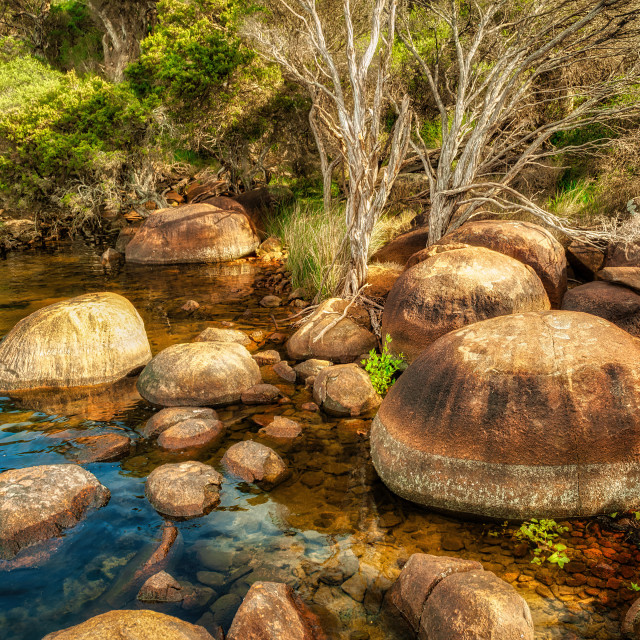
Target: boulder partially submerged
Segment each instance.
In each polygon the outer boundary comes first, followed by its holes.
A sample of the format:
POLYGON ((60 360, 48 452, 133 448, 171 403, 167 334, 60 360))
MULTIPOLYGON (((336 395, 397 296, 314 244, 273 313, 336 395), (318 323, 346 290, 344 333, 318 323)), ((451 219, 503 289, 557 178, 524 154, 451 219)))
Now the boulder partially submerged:
POLYGON ((435 508, 504 519, 555 518, 586 516, 627 510, 637 504, 637 487, 640 480, 640 463, 634 442, 640 440, 640 343, 625 331, 596 316, 576 312, 558 311, 501 316, 447 334, 431 345, 401 376, 384 400, 371 428, 372 461, 384 483, 399 496, 435 508))
POLYGON ((112 293, 91 293, 53 304, 38 310, 17 323, 0 344, 0 392, 17 392, 35 389, 89 386, 113 383, 144 367, 151 358, 151 352, 143 321, 134 307, 125 297, 112 293))

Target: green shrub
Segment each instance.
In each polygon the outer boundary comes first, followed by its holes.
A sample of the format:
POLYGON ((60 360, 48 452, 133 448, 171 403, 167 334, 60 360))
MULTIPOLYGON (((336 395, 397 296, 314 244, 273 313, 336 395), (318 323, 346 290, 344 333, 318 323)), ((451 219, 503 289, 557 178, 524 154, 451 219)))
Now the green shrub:
POLYGON ((369 374, 373 387, 380 396, 384 396, 387 392, 394 382, 394 374, 401 369, 404 363, 404 357, 402 353, 395 357, 388 349, 392 339, 387 333, 381 354, 377 354, 374 348, 372 349, 367 360, 363 360, 362 363, 369 374))
POLYGON ((550 519, 532 519, 528 522, 523 523, 520 528, 515 534, 517 538, 527 540, 534 546, 532 563, 541 564, 546 561, 557 565, 561 568, 570 561, 565 551, 567 547, 563 544, 556 541, 560 534, 568 531, 568 528, 560 525, 554 520, 550 519))

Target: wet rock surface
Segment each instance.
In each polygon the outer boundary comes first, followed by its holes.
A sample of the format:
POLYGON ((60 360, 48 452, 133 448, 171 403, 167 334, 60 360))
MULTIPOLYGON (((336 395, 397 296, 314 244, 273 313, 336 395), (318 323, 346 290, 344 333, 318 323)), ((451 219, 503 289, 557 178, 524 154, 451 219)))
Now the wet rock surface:
POLYGON ((159 411, 150 418, 142 430, 142 435, 146 438, 157 437, 165 430, 183 421, 192 419, 213 420, 217 420, 217 414, 213 409, 197 407, 171 407, 159 411))
POLYGON ((374 409, 380 402, 380 398, 373 387, 368 374, 355 364, 347 364, 325 368, 315 377, 313 388, 313 396, 315 401, 323 410, 332 415, 341 416, 356 416, 374 409))
POLYGON ((127 436, 119 434, 105 434, 101 435, 80 437, 74 440, 74 445, 78 446, 80 450, 74 453, 73 458, 80 464, 86 464, 94 462, 117 460, 129 454, 131 449, 131 440, 127 436))
POLYGON ((245 404, 249 405, 266 404, 270 404, 276 402, 278 398, 282 395, 280 389, 274 385, 268 384, 259 384, 246 390, 241 396, 241 401, 245 404))
POLYGON ((64 530, 74 526, 92 510, 102 507, 109 501, 110 491, 100 483, 94 475, 78 466, 57 464, 32 467, 7 471, 0 473, 0 558, 11 559, 22 549, 34 543, 60 535, 64 530))
POLYGON ((179 583, 167 572, 161 571, 148 578, 142 586, 137 596, 138 600, 152 602, 180 602, 184 599, 185 595, 184 591, 179 583))
POLYGON ((227 636, 227 640, 248 640, 253 637, 265 640, 324 640, 326 637, 322 631, 319 620, 294 593, 289 585, 271 582, 257 582, 252 585, 235 616, 227 636))
POLYGON ((528 311, 549 310, 549 301, 541 281, 531 268, 508 256, 482 247, 471 247, 464 249, 456 249, 437 254, 408 269, 399 278, 389 294, 382 317, 382 335, 391 335, 390 349, 396 354, 403 353, 408 362, 415 360, 423 350, 440 337, 453 330, 493 317, 528 311))
POLYGON ((432 344, 391 389, 380 408, 371 430, 371 448, 374 465, 387 486, 403 497, 434 507, 501 518, 560 517, 590 515, 612 510, 625 511, 635 499, 628 490, 640 480, 640 467, 625 442, 639 429, 640 348, 635 338, 602 318, 576 312, 558 311, 501 316, 448 334, 432 344), (484 491, 469 490, 471 486, 491 488, 484 491), (615 467, 617 482, 609 481, 615 467))
POLYGON ((49 634, 42 640, 112 640, 116 637, 120 640, 157 640, 164 638, 175 640, 213 640, 212 636, 202 627, 185 622, 177 618, 153 611, 134 611, 120 610, 105 613, 90 619, 83 623, 67 629, 49 634))
POLYGON ((277 453, 268 447, 252 441, 244 441, 231 446, 224 455, 222 462, 223 466, 231 473, 240 477, 247 482, 254 482, 270 488, 280 483, 287 478, 289 473, 283 460, 277 453))
POLYGON ((226 430, 222 422, 218 420, 205 420, 196 418, 183 421, 168 428, 161 433, 158 438, 158 446, 166 450, 176 451, 196 448, 211 447, 220 442, 222 439, 226 430))
POLYGON ((90 293, 42 308, 17 323, 0 344, 0 391, 16 391, 45 388, 76 387, 112 383, 143 367, 152 357, 143 322, 135 308, 125 297, 112 293, 90 293))
POLYGON ((266 426, 260 429, 259 434, 276 440, 292 440, 298 437, 302 434, 302 428, 298 422, 282 416, 276 416, 272 422, 266 426))
POLYGON ((165 464, 158 467, 148 476, 145 487, 145 494, 155 509, 162 514, 174 517, 188 518, 201 516, 213 509, 220 501, 220 487, 222 483, 222 476, 210 466, 199 462, 181 462, 183 463, 165 464))
POLYGON ((141 395, 151 403, 166 406, 208 406, 224 404, 239 400, 244 391, 262 381, 258 366, 244 346, 232 343, 202 342, 200 343, 175 345, 164 350, 154 357, 141 374, 137 386, 141 395))

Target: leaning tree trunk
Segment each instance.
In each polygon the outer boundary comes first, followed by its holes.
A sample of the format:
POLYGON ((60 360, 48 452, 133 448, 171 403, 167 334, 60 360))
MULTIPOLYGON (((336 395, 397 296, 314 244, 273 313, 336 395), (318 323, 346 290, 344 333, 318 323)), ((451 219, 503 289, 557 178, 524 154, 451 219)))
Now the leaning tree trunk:
POLYGON ((88 5, 94 19, 103 33, 103 42, 105 73, 112 82, 121 82, 124 78, 124 72, 127 65, 138 57, 140 50, 140 42, 147 34, 155 19, 155 9, 157 0, 88 0, 88 5))

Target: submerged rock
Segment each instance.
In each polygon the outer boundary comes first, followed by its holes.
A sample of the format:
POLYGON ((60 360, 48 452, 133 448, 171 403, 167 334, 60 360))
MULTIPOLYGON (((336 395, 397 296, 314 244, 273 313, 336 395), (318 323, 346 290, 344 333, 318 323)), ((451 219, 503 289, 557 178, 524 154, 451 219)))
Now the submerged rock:
POLYGON ((326 637, 321 628, 319 620, 306 606, 289 585, 280 583, 268 582, 256 582, 250 588, 235 616, 227 636, 227 640, 249 640, 253 639, 268 640, 324 640, 326 637))
POLYGON ((213 640, 212 636, 202 627, 178 619, 174 617, 153 611, 145 610, 130 611, 126 610, 115 610, 96 616, 80 624, 61 631, 50 633, 42 640, 115 640, 158 640, 162 639, 181 640, 213 640))
POLYGON ((482 247, 469 247, 439 253, 405 271, 391 290, 382 317, 382 336, 391 335, 390 349, 396 354, 403 353, 408 362, 412 362, 429 344, 448 332, 492 317, 521 312, 549 309, 549 302, 542 283, 532 269, 513 258, 482 247))
POLYGON ((261 382, 260 369, 244 346, 235 343, 201 342, 197 343, 173 345, 162 351, 152 359, 142 372, 138 381, 138 389, 141 395, 151 403, 167 406, 209 406, 232 403, 239 400, 244 391, 261 382))
POLYGON ((244 441, 232 445, 224 455, 221 462, 229 472, 248 482, 258 484, 267 488, 272 488, 287 478, 289 474, 287 467, 281 457, 269 447, 253 441, 244 441))
POLYGON ((141 587, 137 596, 137 600, 152 602, 181 602, 186 595, 180 584, 171 575, 164 570, 149 577, 141 587))
POLYGON ((640 294, 625 287, 601 281, 597 281, 581 285, 567 291, 564 297, 562 305, 563 310, 589 313, 607 320, 635 336, 640 338, 640 294))
POLYGON ((462 243, 478 247, 483 247, 511 257, 533 268, 543 284, 553 308, 558 308, 567 287, 566 257, 564 248, 547 229, 533 223, 510 220, 485 220, 467 223, 443 237, 438 244, 462 243))
POLYGON ((210 466, 199 462, 190 461, 172 464, 165 464, 153 470, 147 479, 145 487, 145 494, 152 505, 157 511, 168 516, 185 518, 202 516, 212 510, 220 501, 219 493, 222 482, 222 476, 210 466))
POLYGON ((274 420, 266 426, 259 430, 259 434, 275 440, 285 440, 283 441, 293 440, 302 434, 302 429, 299 423, 283 416, 275 416, 274 420))
POLYGON ((142 430, 142 435, 146 438, 151 438, 159 435, 167 429, 181 422, 192 419, 213 420, 218 420, 217 413, 213 409, 202 407, 171 407, 159 411, 148 420, 145 426, 142 430))
POLYGON ((242 394, 241 399, 243 403, 248 405, 269 404, 276 402, 278 398, 282 395, 280 390, 276 386, 269 384, 259 384, 248 389, 242 394))
POLYGON ((561 518, 624 511, 636 505, 640 468, 635 448, 628 445, 640 438, 640 343, 628 333, 601 318, 577 312, 559 311, 501 316, 449 333, 432 344, 401 376, 382 403, 371 430, 371 449, 374 466, 387 486, 401 497, 435 508, 506 519, 561 518))
POLYGON ((81 437, 74 439, 74 444, 79 445, 81 449, 76 455, 76 461, 80 464, 86 464, 94 462, 100 462, 116 460, 129 454, 131 449, 131 439, 124 435, 111 433, 92 436, 81 437))
POLYGON ((109 490, 99 482, 95 476, 81 467, 73 464, 56 464, 30 467, 0 473, 0 558, 11 559, 22 549, 34 543, 60 535, 64 529, 72 527, 85 517, 89 511, 105 506, 109 500, 109 490))
POLYGON ((316 358, 328 360, 332 362, 351 362, 362 353, 367 352, 376 346, 376 338, 369 329, 370 321, 366 311, 352 307, 346 316, 329 329, 326 328, 341 316, 349 302, 338 298, 332 298, 321 304, 287 342, 287 350, 290 358, 294 360, 306 360, 310 358, 316 358))
POLYGON ((259 245, 259 240, 248 217, 242 212, 226 210, 207 204, 196 204, 160 210, 147 218, 137 233, 126 246, 126 262, 154 264, 195 263, 229 261, 254 253, 259 245))
POLYGON ((373 387, 368 374, 355 364, 345 364, 322 369, 315 378, 313 388, 313 395, 315 402, 331 415, 344 416, 356 416, 375 408, 380 402, 380 398, 373 387))
POLYGON ((125 298, 113 293, 93 293, 80 296, 42 308, 18 322, 0 344, 0 390, 6 392, 35 389, 88 386, 112 383, 142 368, 152 357, 143 322, 133 305, 125 298))

